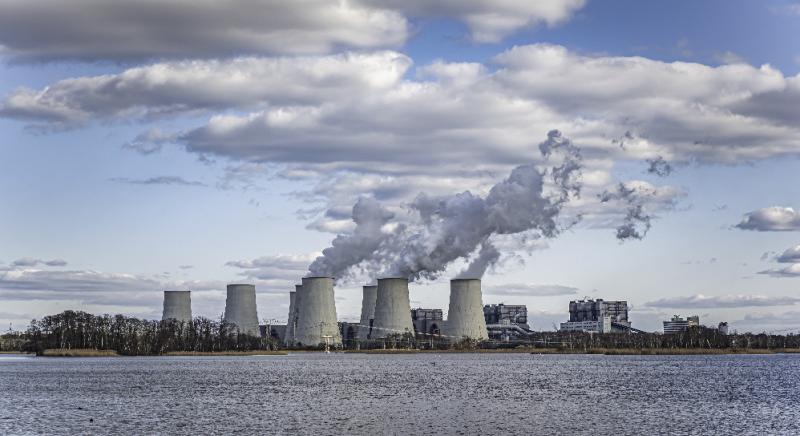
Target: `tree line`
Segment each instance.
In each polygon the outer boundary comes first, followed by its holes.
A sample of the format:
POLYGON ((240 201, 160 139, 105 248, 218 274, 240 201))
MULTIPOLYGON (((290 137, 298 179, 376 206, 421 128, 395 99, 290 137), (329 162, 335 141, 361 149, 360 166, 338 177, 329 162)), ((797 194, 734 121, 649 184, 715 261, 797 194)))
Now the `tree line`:
POLYGON ((67 310, 59 314, 46 316, 39 320, 34 320, 16 343, 21 351, 41 353, 44 349, 80 349, 113 350, 120 354, 134 356, 159 355, 171 352, 204 352, 270 350, 275 348, 274 340, 240 333, 234 324, 201 317, 185 322, 174 320, 154 321, 119 315, 95 315, 80 311, 67 310))

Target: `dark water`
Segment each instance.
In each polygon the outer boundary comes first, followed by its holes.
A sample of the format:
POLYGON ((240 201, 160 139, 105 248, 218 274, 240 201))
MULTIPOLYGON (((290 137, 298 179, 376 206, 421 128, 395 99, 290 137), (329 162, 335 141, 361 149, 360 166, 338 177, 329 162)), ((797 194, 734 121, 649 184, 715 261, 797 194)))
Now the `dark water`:
POLYGON ((239 357, 78 358, 0 358, 0 434, 440 434, 737 434, 800 434, 800 355, 702 356, 588 356, 509 354, 425 354, 411 355, 299 354, 287 356, 239 357))

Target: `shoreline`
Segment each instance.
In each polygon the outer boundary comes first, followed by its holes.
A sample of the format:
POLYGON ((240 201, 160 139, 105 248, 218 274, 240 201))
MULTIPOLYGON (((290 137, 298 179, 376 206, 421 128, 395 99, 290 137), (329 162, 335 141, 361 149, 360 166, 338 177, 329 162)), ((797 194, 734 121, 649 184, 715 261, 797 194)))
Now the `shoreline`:
MULTIPOLYGON (((435 350, 405 349, 338 350, 331 353, 354 354, 395 355, 416 354, 520 354, 543 355, 595 355, 618 356, 652 356, 675 355, 764 355, 787 354, 800 354, 800 349, 741 349, 737 348, 725 349, 633 349, 629 348, 611 349, 600 348, 590 349, 579 349, 535 348, 521 347, 519 348, 479 349, 458 350, 454 349, 435 350)), ((308 350, 268 350, 200 352, 182 351, 169 352, 160 355, 134 356, 128 357, 189 357, 212 356, 286 356, 291 354, 324 353, 322 350, 306 349, 308 350)), ((125 357, 113 350, 75 349, 46 349, 37 357, 125 357)), ((12 351, 1 351, 0 355, 22 355, 35 356, 31 353, 12 351)))

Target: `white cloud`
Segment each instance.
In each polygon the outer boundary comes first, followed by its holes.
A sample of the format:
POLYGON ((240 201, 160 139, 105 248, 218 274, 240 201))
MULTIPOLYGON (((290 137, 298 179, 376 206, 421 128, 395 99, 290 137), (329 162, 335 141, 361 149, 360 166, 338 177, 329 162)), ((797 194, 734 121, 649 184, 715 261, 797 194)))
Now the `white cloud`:
POLYGON ((516 296, 555 296, 576 295, 578 290, 577 288, 566 286, 558 285, 515 283, 504 284, 487 286, 483 288, 483 293, 489 295, 516 296))
POLYGON ((782 268, 769 269, 762 271, 758 273, 775 277, 800 277, 800 263, 795 263, 782 268))
POLYGON ((743 230, 768 231, 796 231, 800 230, 800 213, 789 207, 783 207, 775 206, 761 209, 747 213, 742 220, 736 227, 743 230))
MULTIPOLYGON (((173 115, 184 115, 200 111, 253 108, 275 106, 271 120, 278 125, 287 125, 294 121, 302 107, 315 107, 332 101, 345 101, 353 97, 366 97, 370 92, 384 91, 396 85, 411 64, 411 60, 398 52, 384 51, 367 54, 351 53, 317 57, 239 58, 228 60, 203 60, 160 63, 128 69, 118 74, 65 79, 39 90, 18 87, 7 96, 0 111, 2 116, 58 126, 70 127, 98 119, 129 118, 150 119, 173 115)), ((146 154, 156 151, 150 144, 161 145, 175 136, 154 127, 126 146, 146 154)), ((229 117, 231 129, 243 124, 229 117)))
POLYGON ((690 296, 665 298, 646 303, 646 306, 660 308, 699 309, 710 309, 733 308, 751 307, 780 306, 791 305, 800 303, 800 297, 782 296, 748 295, 732 295, 710 296, 699 294, 690 296))
POLYGON ((788 249, 787 249, 781 254, 776 258, 777 262, 782 263, 800 263, 800 245, 797 245, 788 249))
POLYGON ((551 26, 559 24, 569 19, 574 13, 585 5, 586 0, 556 0, 534 1, 497 0, 365 0, 364 3, 397 9, 412 17, 451 17, 464 22, 470 30, 471 38, 477 42, 491 43, 498 42, 519 29, 544 24, 551 26))
POLYGON ((145 0, 123 1, 85 0, 1 0, 0 5, 0 54, 15 60, 28 61, 44 61, 65 59, 129 61, 158 58, 204 58, 259 54, 312 54, 327 53, 342 47, 363 49, 401 46, 409 35, 407 20, 398 11, 366 6, 356 1, 338 0, 251 0, 145 0))

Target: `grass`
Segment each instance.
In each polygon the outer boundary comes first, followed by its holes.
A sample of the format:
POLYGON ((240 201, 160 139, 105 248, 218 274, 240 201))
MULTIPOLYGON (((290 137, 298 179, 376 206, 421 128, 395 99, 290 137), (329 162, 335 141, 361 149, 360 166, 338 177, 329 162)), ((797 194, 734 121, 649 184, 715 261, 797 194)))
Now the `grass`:
POLYGON ((113 357, 118 356, 117 352, 113 350, 78 349, 46 349, 41 354, 41 356, 52 357, 113 357))
POLYGON ((166 356, 247 356, 270 355, 287 355, 289 351, 279 350, 272 351, 268 350, 254 350, 250 351, 226 351, 204 352, 180 351, 169 352, 164 354, 166 356))

